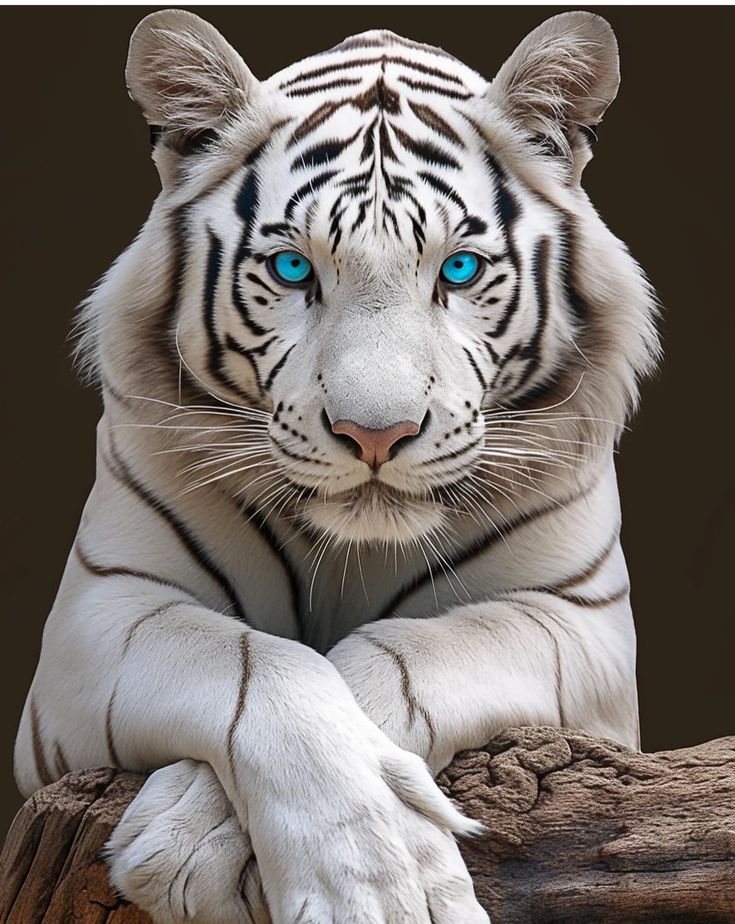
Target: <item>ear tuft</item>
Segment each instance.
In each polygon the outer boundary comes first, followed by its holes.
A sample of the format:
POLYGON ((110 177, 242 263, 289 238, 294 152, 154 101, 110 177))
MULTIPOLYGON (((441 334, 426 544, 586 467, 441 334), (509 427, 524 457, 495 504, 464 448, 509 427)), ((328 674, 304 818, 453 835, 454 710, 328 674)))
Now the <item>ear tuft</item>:
POLYGON ((257 82, 239 55, 214 27, 194 14, 183 10, 167 9, 150 14, 139 23, 131 38, 126 69, 126 82, 131 98, 139 104, 149 125, 162 127, 164 131, 197 132, 221 127, 233 116, 244 108, 257 82))
POLYGON ((514 121, 548 140, 551 145, 568 153, 570 136, 576 128, 590 128, 600 122, 605 111, 616 96, 620 80, 618 47, 614 32, 606 20, 596 14, 585 12, 567 12, 550 18, 530 33, 520 44, 503 66, 489 88, 488 95, 504 109, 514 121))

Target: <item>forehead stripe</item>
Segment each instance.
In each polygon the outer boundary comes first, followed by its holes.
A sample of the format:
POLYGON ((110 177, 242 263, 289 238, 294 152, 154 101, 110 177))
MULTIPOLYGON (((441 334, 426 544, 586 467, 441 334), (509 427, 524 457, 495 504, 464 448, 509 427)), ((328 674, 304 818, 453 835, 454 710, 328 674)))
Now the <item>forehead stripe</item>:
POLYGON ((334 112, 348 104, 349 99, 345 99, 338 101, 330 101, 322 104, 295 129, 285 148, 288 150, 305 137, 309 135, 325 122, 334 112))
POLYGON ((441 179, 433 174, 425 171, 421 171, 416 175, 435 190, 447 198, 460 208, 466 215, 468 211, 466 204, 459 193, 441 179))
POLYGON ((372 38, 364 34, 347 38, 338 45, 318 54, 325 55, 359 48, 382 47, 389 45, 397 45, 457 62, 459 60, 441 48, 414 41, 394 33, 386 32, 372 38))
POLYGON ((309 193, 314 193, 331 179, 337 175, 337 170, 329 170, 318 175, 311 180, 301 186, 289 199, 285 209, 284 216, 287 221, 291 219, 296 208, 300 201, 309 193))
POLYGON ((384 55, 379 57, 352 59, 337 62, 300 74, 281 84, 279 88, 284 90, 299 83, 325 76, 336 71, 375 65, 395 64, 463 87, 465 83, 457 76, 436 68, 400 56, 384 55))
POLYGON ((465 144, 461 138, 453 128, 429 106, 410 100, 407 100, 409 107, 416 117, 426 125, 451 142, 464 150, 465 144))
POLYGON ((293 97, 308 96, 334 88, 358 85, 363 81, 358 78, 352 78, 345 77, 320 84, 295 88, 286 92, 286 96, 293 97))
POLYGON ((456 169, 460 168, 459 162, 432 143, 432 142, 417 140, 391 122, 391 128, 396 138, 404 148, 418 158, 427 162, 449 168, 456 169))
POLYGON ((467 100, 471 98, 473 94, 468 92, 464 93, 424 81, 416 81, 404 76, 400 75, 396 78, 399 82, 413 89, 442 95, 452 99, 467 100))
POLYGON ((312 146, 295 158, 291 165, 291 171, 318 166, 335 159, 349 146, 356 140, 362 130, 360 127, 349 139, 331 139, 312 146))

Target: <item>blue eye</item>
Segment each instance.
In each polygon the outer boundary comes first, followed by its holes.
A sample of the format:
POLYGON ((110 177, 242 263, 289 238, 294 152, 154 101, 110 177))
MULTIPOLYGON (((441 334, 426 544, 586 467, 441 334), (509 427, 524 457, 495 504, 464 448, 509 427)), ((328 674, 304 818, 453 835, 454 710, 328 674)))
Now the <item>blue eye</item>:
POLYGON ((300 285, 310 280, 313 275, 313 268, 311 262, 304 256, 294 251, 282 251, 269 257, 268 264, 276 279, 289 285, 300 285))
POLYGON ((440 276, 443 281, 455 286, 466 284, 476 277, 480 268, 480 262, 477 256, 470 252, 461 251, 452 255, 443 262, 440 273, 440 276))

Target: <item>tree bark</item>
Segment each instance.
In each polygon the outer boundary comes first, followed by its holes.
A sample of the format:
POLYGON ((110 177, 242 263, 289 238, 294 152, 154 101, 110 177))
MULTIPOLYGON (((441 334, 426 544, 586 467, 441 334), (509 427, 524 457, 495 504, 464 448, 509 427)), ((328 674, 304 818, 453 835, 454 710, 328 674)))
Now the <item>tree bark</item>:
MULTIPOLYGON (((735 736, 682 750, 644 755, 578 732, 543 727, 509 729, 482 749, 463 753, 438 777, 439 786, 468 814, 485 822, 486 834, 461 844, 480 902, 489 911, 493 924, 640 924, 735 924, 735 736)), ((10 924, 151 924, 147 914, 117 898, 110 888, 100 851, 123 810, 142 785, 144 777, 108 768, 74 772, 32 796, 15 819, 0 859, 0 922, 10 924)))

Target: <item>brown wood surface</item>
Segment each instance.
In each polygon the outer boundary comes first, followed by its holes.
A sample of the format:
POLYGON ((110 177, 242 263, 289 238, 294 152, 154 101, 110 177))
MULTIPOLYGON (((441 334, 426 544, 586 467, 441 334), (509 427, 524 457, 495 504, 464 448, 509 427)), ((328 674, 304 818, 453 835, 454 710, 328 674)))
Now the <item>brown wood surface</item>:
MULTIPOLYGON (((602 922, 613 924, 735 924, 735 737, 716 740, 690 749, 643 755, 577 732, 548 728, 524 728, 507 730, 484 749, 460 754, 437 782, 469 814, 486 822, 486 834, 461 845, 480 900, 490 913, 493 924, 567 924, 602 922)), ((10 924, 151 924, 146 914, 118 899, 109 887, 100 850, 121 813, 143 783, 142 776, 107 769, 74 772, 34 795, 21 810, 9 832, 0 861, 0 922, 10 924)))

